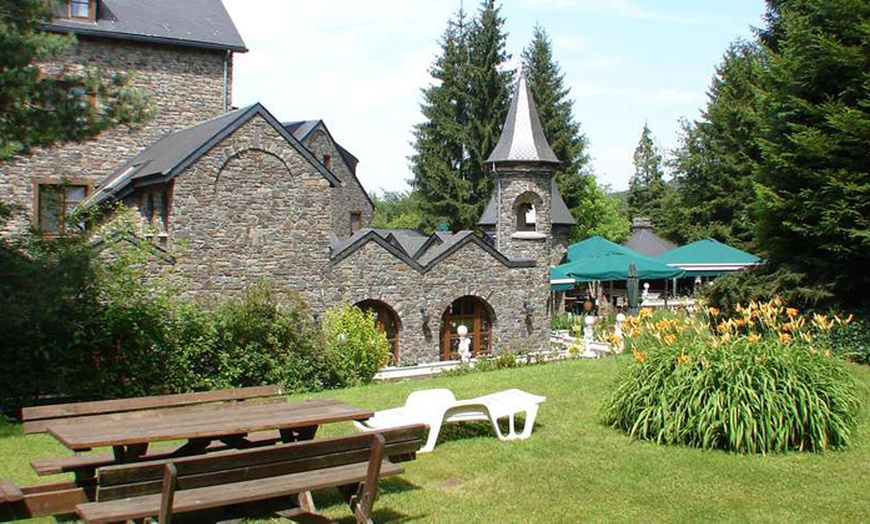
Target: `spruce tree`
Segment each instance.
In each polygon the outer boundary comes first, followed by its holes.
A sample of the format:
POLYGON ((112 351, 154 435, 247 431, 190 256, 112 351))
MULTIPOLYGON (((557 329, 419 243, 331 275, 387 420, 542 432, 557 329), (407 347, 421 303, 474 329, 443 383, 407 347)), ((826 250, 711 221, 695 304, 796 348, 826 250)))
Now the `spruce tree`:
POLYGON ((414 177, 411 184, 420 197, 421 224, 424 229, 433 229, 440 223, 451 223, 459 217, 472 216, 477 203, 473 198, 467 170, 468 123, 469 119, 467 21, 465 13, 460 10, 448 24, 441 41, 442 52, 429 72, 436 83, 423 90, 423 102, 420 107, 425 121, 415 126, 415 154, 410 157, 414 177))
POLYGON ((580 124, 574 120, 573 109, 574 101, 569 98, 570 89, 564 86, 564 75, 553 57, 552 44, 545 30, 536 25, 532 40, 522 53, 522 66, 537 107, 546 138, 557 157, 561 162, 555 175, 558 187, 566 204, 581 227, 592 226, 597 218, 588 214, 580 205, 595 193, 595 181, 589 170, 588 140, 580 130, 580 124))
POLYGON ((678 241, 692 241, 705 237, 712 237, 739 248, 752 250, 755 231, 754 204, 755 200, 753 170, 760 156, 757 140, 759 129, 755 92, 762 66, 761 52, 757 45, 738 41, 728 49, 716 71, 708 95, 708 102, 700 120, 692 123, 683 122, 680 142, 670 163, 674 171, 679 198, 675 204, 666 206, 664 211, 667 216, 668 237, 678 241))
POLYGON ((809 276, 813 283, 831 286, 841 299, 857 296, 866 301, 870 290, 870 181, 870 86, 867 74, 870 69, 870 0, 768 0, 768 26, 759 35, 766 53, 765 76, 760 98, 763 117, 761 155, 755 170, 760 189, 759 243, 773 264, 795 266, 809 276))
POLYGON ((645 123, 639 142, 633 157, 635 172, 630 180, 627 201, 629 217, 642 216, 655 220, 661 213, 663 199, 665 195, 665 187, 662 168, 662 156, 654 142, 649 126, 645 123))
POLYGON ((467 176, 472 192, 471 198, 475 205, 469 209, 470 214, 459 217, 459 228, 467 229, 475 227, 490 198, 493 185, 493 176, 485 161, 498 143, 511 101, 511 87, 515 72, 502 69, 510 57, 506 52, 506 34, 503 29, 505 20, 500 15, 500 7, 495 7, 495 0, 483 0, 478 13, 472 23, 468 35, 469 57, 469 92, 468 151, 467 176))
POLYGON ((425 121, 415 127, 415 154, 410 158, 414 177, 411 183, 421 198, 422 226, 426 229, 434 229, 439 223, 448 223, 453 230, 474 228, 489 200, 492 186, 492 177, 484 162, 497 143, 510 101, 511 72, 501 70, 508 57, 504 50, 506 37, 502 29, 504 21, 493 1, 485 1, 475 19, 469 22, 462 10, 448 24, 441 42, 442 51, 430 72, 436 83, 423 91, 424 98, 421 108, 425 121))

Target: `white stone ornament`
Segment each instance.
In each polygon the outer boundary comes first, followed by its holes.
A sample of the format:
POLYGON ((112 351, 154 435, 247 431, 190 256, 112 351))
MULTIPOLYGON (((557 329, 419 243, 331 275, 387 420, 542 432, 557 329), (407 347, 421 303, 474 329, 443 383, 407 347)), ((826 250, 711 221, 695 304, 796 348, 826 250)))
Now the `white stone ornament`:
POLYGON ((470 347, 471 343, 471 339, 467 337, 468 329, 464 324, 457 327, 457 332, 459 336, 459 341, 458 352, 463 363, 468 363, 471 358, 471 352, 470 347))

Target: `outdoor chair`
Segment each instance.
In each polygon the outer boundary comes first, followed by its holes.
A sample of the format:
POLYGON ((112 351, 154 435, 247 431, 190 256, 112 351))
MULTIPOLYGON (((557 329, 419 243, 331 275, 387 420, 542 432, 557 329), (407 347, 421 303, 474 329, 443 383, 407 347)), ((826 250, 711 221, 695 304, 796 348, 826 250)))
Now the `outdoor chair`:
POLYGON ((444 388, 418 390, 409 395, 404 406, 376 412, 374 416, 364 421, 354 421, 355 426, 362 431, 376 431, 409 424, 423 423, 429 427, 427 442, 418 452, 430 452, 434 449, 442 424, 449 423, 471 421, 489 421, 500 440, 527 439, 531 434, 540 403, 545 401, 546 397, 531 394, 518 389, 511 389, 466 400, 457 401, 451 390, 444 388), (516 433, 515 418, 518 413, 525 413, 525 420, 522 432, 516 433), (508 417, 508 432, 504 435, 497 421, 504 417, 508 417))

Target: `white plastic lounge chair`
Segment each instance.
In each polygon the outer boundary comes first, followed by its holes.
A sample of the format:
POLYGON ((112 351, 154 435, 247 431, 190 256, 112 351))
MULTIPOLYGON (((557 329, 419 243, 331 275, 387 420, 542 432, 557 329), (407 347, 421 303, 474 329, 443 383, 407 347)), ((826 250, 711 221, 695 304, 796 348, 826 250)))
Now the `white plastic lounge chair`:
POLYGON ((504 440, 527 439, 531 434, 540 403, 545 401, 546 397, 531 394, 518 389, 507 390, 466 400, 458 401, 450 390, 445 388, 414 391, 409 395, 404 406, 376 412, 374 416, 364 421, 353 421, 357 428, 363 431, 371 431, 424 422, 430 429, 426 444, 418 452, 430 452, 434 449, 441 427, 445 423, 469 421, 490 421, 498 438, 504 440), (525 424, 521 433, 516 433, 515 416, 519 413, 525 413, 525 424), (508 434, 503 434, 498 424, 498 420, 503 417, 508 417, 508 434))

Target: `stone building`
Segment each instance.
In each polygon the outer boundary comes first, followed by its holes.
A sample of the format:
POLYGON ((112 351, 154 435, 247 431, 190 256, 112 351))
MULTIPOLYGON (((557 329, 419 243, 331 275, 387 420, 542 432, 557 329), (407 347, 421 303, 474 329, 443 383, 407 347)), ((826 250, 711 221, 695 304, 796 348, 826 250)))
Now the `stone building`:
POLYGON ((47 205, 55 193, 60 193, 61 211, 76 204, 92 191, 95 184, 120 163, 169 132, 187 127, 227 111, 230 107, 233 53, 248 51, 220 0, 189 2, 173 0, 59 0, 53 3, 56 18, 47 26, 48 31, 75 34, 78 42, 70 51, 40 65, 42 74, 59 76, 64 72, 81 73, 89 68, 107 76, 120 72, 129 74, 131 86, 145 91, 153 102, 154 116, 150 121, 134 129, 124 126, 110 130, 89 141, 39 149, 0 165, 4 202, 25 208, 28 212, 7 226, 17 232, 31 224, 46 233, 57 233, 63 222, 47 205))
MULTIPOLYGON (((176 255, 163 270, 186 284, 189 295, 202 297, 231 295, 265 279, 278 289, 298 291, 317 314, 343 301, 376 311, 379 326, 392 342, 395 362, 409 364, 455 358, 459 324, 468 327, 474 353, 545 350, 549 339, 549 265, 563 253, 568 227, 574 223, 553 182, 553 168, 558 162, 544 136, 531 93, 523 77, 519 79, 501 139, 489 158, 496 190, 480 222, 482 231, 437 232, 429 237, 417 231, 369 229, 373 206, 355 173, 358 160, 334 140, 323 121, 281 122, 260 104, 223 112, 230 95, 228 85, 213 81, 231 78, 232 54, 245 48, 218 0, 204 0, 194 5, 211 9, 210 16, 195 16, 187 22, 221 39, 223 48, 210 41, 208 50, 195 48, 204 63, 212 64, 210 52, 221 56, 220 68, 202 67, 203 110, 189 121, 165 117, 174 113, 186 114, 194 102, 159 98, 160 116, 146 131, 117 129, 85 144, 56 147, 54 154, 66 155, 65 172, 53 176, 87 180, 84 207, 119 200, 140 212, 143 235, 176 255), (117 138, 126 148, 100 149, 117 138), (202 27, 209 23, 217 24, 212 32, 202 27), (87 152, 71 152, 78 146, 87 152)), ((129 42, 121 37, 82 39, 84 46, 106 45, 107 49, 126 45, 168 55, 148 63, 173 65, 176 57, 195 52, 176 43, 147 41, 129 35, 129 42)), ((25 187, 38 188, 42 175, 52 170, 51 150, 16 160, 2 169, 24 181, 20 200, 34 199, 25 187)), ((120 16, 133 0, 100 0, 95 8, 98 27, 102 11, 120 16)), ((155 82, 150 68, 138 70, 142 83, 155 82)), ((161 27, 162 9, 149 13, 161 27)), ((152 88, 161 92, 173 91, 172 85, 152 88)), ((165 0, 168 13, 171 5, 188 3, 165 0)), ((154 73, 170 83, 179 79, 154 73)), ((119 17, 112 27, 127 27, 119 17)))

